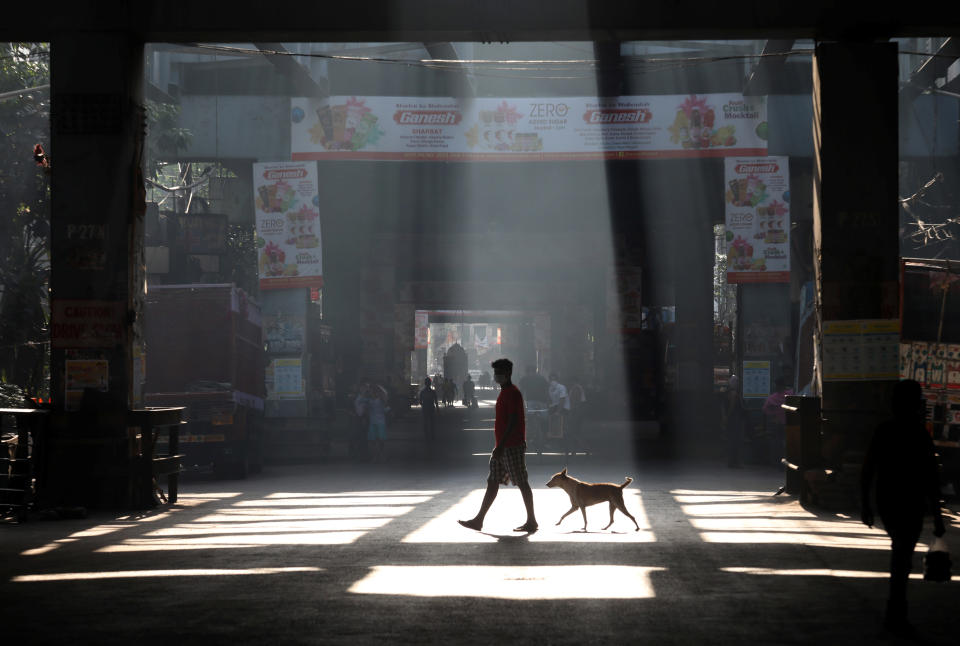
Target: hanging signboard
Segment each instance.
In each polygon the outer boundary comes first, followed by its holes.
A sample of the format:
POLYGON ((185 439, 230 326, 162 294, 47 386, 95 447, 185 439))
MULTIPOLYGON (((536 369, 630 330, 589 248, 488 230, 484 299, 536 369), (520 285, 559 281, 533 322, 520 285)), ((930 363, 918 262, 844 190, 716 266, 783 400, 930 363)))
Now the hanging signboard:
POLYGON ((822 333, 822 377, 824 381, 850 381, 897 380, 900 374, 900 328, 898 319, 878 319, 874 320, 856 320, 824 321, 822 333))
POLYGON ((302 360, 298 358, 278 358, 271 361, 273 384, 268 384, 268 399, 303 399, 305 395, 302 360))
POLYGON ((743 361, 742 397, 745 399, 755 398, 766 398, 770 393, 770 361, 743 361))
POLYGON ((275 162, 271 163, 254 163, 253 178, 257 233, 259 280, 260 289, 279 289, 323 286, 317 169, 315 163, 275 162))
POLYGON ((102 392, 107 392, 109 381, 109 365, 106 359, 80 360, 69 360, 65 360, 65 409, 70 410, 79 410, 84 390, 92 389, 102 392))
POLYGON ((334 159, 379 160, 512 161, 713 157, 766 155, 766 97, 745 97, 741 94, 542 98, 476 98, 468 101, 444 97, 329 97, 325 99, 293 98, 291 108, 291 147, 293 160, 334 159))
POLYGON ((759 283, 790 282, 790 219, 789 161, 787 157, 733 158, 725 159, 725 218, 727 257, 727 283, 759 283))
POLYGON ((429 344, 429 312, 419 310, 415 312, 415 336, 414 349, 427 349, 429 344))

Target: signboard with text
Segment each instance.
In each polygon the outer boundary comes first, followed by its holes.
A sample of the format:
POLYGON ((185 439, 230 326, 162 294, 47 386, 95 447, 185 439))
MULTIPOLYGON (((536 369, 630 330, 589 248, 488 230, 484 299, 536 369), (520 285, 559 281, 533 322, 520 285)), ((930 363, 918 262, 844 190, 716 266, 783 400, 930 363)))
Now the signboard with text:
POLYGON ((362 160, 525 161, 556 160, 718 157, 763 155, 767 152, 766 97, 745 97, 741 94, 711 94, 705 95, 521 98, 476 98, 469 101, 445 97, 334 96, 325 99, 293 98, 291 106, 291 147, 293 160, 351 159, 362 160))
POLYGON ((126 303, 115 301, 83 300, 64 300, 54 299, 51 308, 51 340, 53 348, 111 348, 124 343, 127 311, 126 303))
POLYGON ((259 281, 260 289, 317 288, 323 287, 319 203, 316 163, 274 162, 253 164, 253 179, 257 234, 259 281))
POLYGON ((725 159, 725 220, 727 259, 727 283, 757 283, 790 282, 790 243, 789 234, 791 226, 790 205, 789 161, 788 157, 770 157, 748 158, 733 157, 725 159))

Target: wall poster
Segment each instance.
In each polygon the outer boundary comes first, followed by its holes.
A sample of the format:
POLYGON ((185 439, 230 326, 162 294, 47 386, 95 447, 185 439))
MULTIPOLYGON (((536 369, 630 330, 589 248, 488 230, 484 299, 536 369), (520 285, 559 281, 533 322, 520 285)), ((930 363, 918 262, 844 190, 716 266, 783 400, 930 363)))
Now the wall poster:
POLYGON ((789 234, 791 226, 790 205, 789 161, 787 157, 725 158, 725 219, 727 254, 727 283, 790 282, 790 245, 789 234))
POLYGON ((317 170, 316 163, 291 162, 253 163, 253 179, 257 234, 259 279, 260 290, 305 287, 323 287, 321 238, 317 170))

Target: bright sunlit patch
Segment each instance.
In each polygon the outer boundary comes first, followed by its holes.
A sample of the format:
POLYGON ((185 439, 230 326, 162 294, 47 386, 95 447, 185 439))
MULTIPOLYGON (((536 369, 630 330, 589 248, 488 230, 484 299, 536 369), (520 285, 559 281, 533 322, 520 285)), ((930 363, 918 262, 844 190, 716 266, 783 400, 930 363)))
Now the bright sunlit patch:
POLYGON ((351 506, 392 504, 399 505, 415 505, 428 501, 433 496, 354 496, 334 496, 324 497, 312 496, 308 498, 292 498, 243 500, 233 504, 237 507, 272 507, 321 506, 351 506))
POLYGON ((377 566, 363 579, 352 586, 348 592, 361 594, 402 595, 424 597, 474 597, 523 600, 548 599, 622 599, 651 598, 655 596, 649 573, 666 569, 656 567, 597 565, 571 565, 567 566, 377 566))
POLYGON ((436 491, 370 491, 327 494, 277 492, 265 498, 227 502, 194 520, 165 527, 97 549, 101 553, 122 552, 259 547, 282 545, 341 545, 353 543, 368 532, 384 526, 394 518, 411 512, 417 504, 430 500, 436 491))
POLYGON ((158 529, 145 535, 149 537, 159 537, 182 536, 187 537, 216 534, 246 534, 275 533, 279 536, 285 534, 309 532, 336 532, 373 529, 384 526, 391 518, 346 518, 305 521, 301 520, 286 520, 223 525, 217 523, 197 522, 158 529))
POLYGON ((190 501, 197 500, 205 502, 207 501, 232 498, 241 496, 242 492, 216 492, 212 493, 178 493, 178 501, 190 501))
MULTIPOLYGON (((781 569, 746 567, 724 567, 722 571, 741 574, 783 576, 808 576, 850 578, 888 579, 890 575, 886 572, 855 570, 811 569, 781 569)), ((916 580, 921 580, 924 576, 920 573, 911 573, 910 578, 916 580)), ((951 581, 960 581, 960 576, 954 576, 951 581)))
MULTIPOLYGON (((579 510, 566 517, 558 528, 555 524, 570 507, 568 495, 559 490, 533 490, 534 504, 540 530, 526 538, 532 542, 586 542, 647 543, 656 541, 647 517, 640 492, 627 489, 624 493, 625 505, 640 526, 640 531, 636 531, 633 523, 619 511, 615 511, 614 524, 607 530, 601 530, 609 521, 609 512, 606 503, 587 508, 588 532, 582 532, 583 518, 579 510)), ((483 489, 473 490, 460 501, 404 538, 404 543, 470 543, 495 542, 504 536, 525 536, 511 530, 525 521, 525 511, 519 491, 514 487, 502 487, 486 518, 482 532, 473 531, 460 526, 457 521, 472 518, 478 510, 484 494, 483 489)))
POLYGON ((851 519, 823 520, 802 508, 796 501, 788 503, 773 499, 769 493, 744 492, 676 490, 672 492, 693 527, 699 530, 701 539, 708 543, 766 544, 778 543, 801 544, 810 546, 889 550, 889 541, 883 532, 867 528, 859 522, 851 519))
POLYGON ((383 498, 385 502, 389 501, 396 497, 411 496, 421 497, 426 496, 431 497, 443 493, 442 491, 420 491, 389 490, 385 491, 365 491, 349 492, 327 493, 296 493, 278 492, 266 496, 265 499, 283 499, 287 498, 296 499, 359 497, 367 496, 383 498))
POLYGON ((365 531, 345 531, 337 532, 286 533, 282 534, 219 534, 214 536, 136 539, 130 539, 118 544, 106 546, 95 551, 102 553, 204 549, 245 548, 285 545, 341 545, 353 543, 367 532, 365 531))
POLYGON ((247 508, 243 509, 231 508, 220 509, 210 514, 197 518, 195 522, 202 523, 240 523, 283 520, 294 522, 304 520, 325 519, 362 518, 394 517, 406 514, 413 510, 414 506, 392 506, 388 507, 374 506, 364 506, 355 508, 343 507, 320 507, 300 508, 293 510, 284 507, 274 508, 247 508))
POLYGON ((889 540, 884 537, 873 537, 855 538, 812 533, 776 532, 702 532, 700 538, 706 543, 720 543, 763 544, 780 543, 799 544, 820 547, 834 547, 883 550, 889 550, 889 540))
POLYGON ((20 556, 36 556, 48 553, 59 548, 63 542, 56 541, 40 547, 22 551, 20 556))
POLYGON ((262 575, 301 572, 320 572, 321 568, 311 567, 279 567, 277 568, 220 569, 183 569, 85 572, 20 575, 11 579, 12 582, 48 582, 132 578, 213 576, 262 575))
POLYGON ((20 554, 23 556, 36 556, 51 552, 64 544, 76 542, 81 539, 102 536, 127 528, 130 525, 114 525, 101 525, 79 531, 72 534, 65 538, 55 540, 41 547, 25 550, 20 554))

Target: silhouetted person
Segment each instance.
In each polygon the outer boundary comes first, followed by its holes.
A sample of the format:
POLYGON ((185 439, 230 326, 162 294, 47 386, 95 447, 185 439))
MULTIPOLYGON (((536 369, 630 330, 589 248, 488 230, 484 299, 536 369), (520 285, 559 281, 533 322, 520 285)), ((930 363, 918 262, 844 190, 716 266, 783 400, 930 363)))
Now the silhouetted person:
POLYGON ((787 396, 793 394, 792 388, 788 387, 786 379, 782 376, 776 378, 774 392, 767 397, 762 408, 766 427, 769 433, 771 444, 769 448, 773 453, 772 457, 779 465, 779 460, 785 455, 785 430, 786 414, 782 407, 785 402, 787 396))
POLYGON ((587 448, 581 433, 582 425, 586 412, 586 397, 585 390, 580 382, 579 377, 575 376, 571 381, 571 386, 568 393, 571 407, 570 412, 569 441, 574 451, 587 448))
POLYGON ((368 420, 367 440, 370 445, 371 461, 383 461, 385 457, 386 423, 386 416, 389 409, 386 390, 381 385, 370 385, 362 398, 362 402, 367 412, 368 420))
POLYGON ((554 435, 557 435, 556 429, 559 429, 559 435, 566 446, 566 453, 571 453, 572 446, 569 440, 569 436, 567 430, 570 407, 570 400, 566 386, 559 382, 559 376, 556 372, 552 372, 549 378, 548 394, 550 401, 550 413, 551 425, 555 425, 555 429, 554 435))
POLYGON ((891 631, 902 633, 912 631, 908 620, 906 591, 914 550, 922 530, 925 513, 929 510, 933 512, 935 536, 943 536, 944 526, 940 510, 940 497, 937 459, 931 438, 925 427, 925 404, 920 385, 911 379, 896 383, 893 395, 893 418, 881 424, 876 430, 866 455, 861 475, 862 521, 871 528, 874 523, 871 493, 875 480, 877 509, 884 527, 891 539, 890 581, 884 626, 891 631))
POLYGON ((537 373, 536 369, 532 366, 526 367, 526 374, 519 380, 519 388, 525 399, 529 404, 535 402, 541 405, 537 408, 546 408, 550 399, 549 394, 549 384, 543 376, 537 373))
POLYGON ((439 407, 436 393, 431 386, 431 380, 428 376, 424 381, 424 385, 419 394, 419 402, 421 407, 422 413, 423 428, 426 439, 431 440, 435 439, 436 418, 436 414, 439 407))
POLYGON ((534 511, 532 491, 529 485, 525 459, 525 419, 523 398, 519 390, 511 381, 513 363, 503 357, 493 362, 494 380, 502 387, 495 408, 495 445, 490 458, 486 492, 477 515, 472 519, 458 521, 462 526, 479 531, 482 527, 485 516, 497 495, 500 483, 508 484, 512 481, 520 490, 527 513, 526 522, 514 531, 533 533, 538 529, 534 511))
POLYGON ((475 384, 472 380, 471 375, 468 373, 465 380, 462 385, 463 397, 463 405, 469 408, 474 407, 475 403, 474 391, 475 389, 475 384))
POLYGON ((727 466, 731 468, 738 468, 742 467, 740 452, 742 442, 744 425, 746 416, 739 390, 739 379, 737 375, 732 375, 729 380, 724 403, 724 415, 726 439, 727 466))
POLYGON ((353 403, 356 422, 351 432, 350 451, 351 456, 357 459, 363 460, 368 457, 367 448, 367 437, 369 422, 369 416, 366 404, 366 400, 369 394, 370 385, 366 382, 361 382, 358 386, 357 391, 357 395, 353 403))

